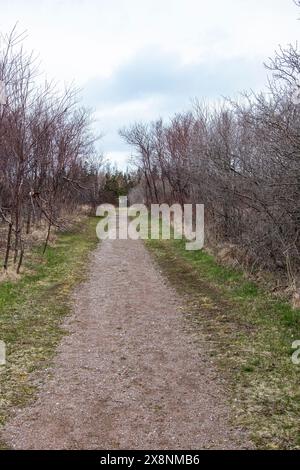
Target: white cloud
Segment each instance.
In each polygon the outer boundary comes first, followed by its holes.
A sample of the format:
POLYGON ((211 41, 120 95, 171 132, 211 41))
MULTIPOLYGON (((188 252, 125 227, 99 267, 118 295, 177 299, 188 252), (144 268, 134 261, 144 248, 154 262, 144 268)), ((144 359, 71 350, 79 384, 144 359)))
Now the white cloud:
POLYGON ((98 115, 107 131, 107 136, 103 141, 104 150, 116 157, 121 145, 117 133, 117 126, 125 125, 133 119, 144 118, 167 113, 187 105, 190 97, 198 89, 198 93, 210 98, 212 91, 216 94, 249 88, 263 82, 265 73, 261 65, 263 60, 272 55, 278 44, 295 43, 299 35, 299 20, 300 13, 291 0, 217 0, 211 2, 204 0, 28 0, 2 0, 0 8, 0 31, 6 31, 18 21, 20 31, 27 29, 28 35, 27 45, 39 54, 43 68, 49 77, 62 82, 74 82, 81 86, 87 84, 89 88, 86 94, 94 97, 93 107, 99 106, 98 115), (151 71, 151 64, 162 68, 153 74, 153 83, 147 84, 143 69, 151 71), (234 77, 222 66, 227 63, 234 67, 234 77), (201 77, 192 81, 193 66, 195 72, 202 73, 201 77), (169 70, 158 60, 165 57, 169 70), (149 55, 141 61, 142 51, 148 51, 149 55), (135 95, 134 86, 142 91, 140 96, 135 95), (135 79, 134 72, 135 65, 140 76, 135 79), (182 89, 179 94, 179 81, 182 80, 182 89), (130 80, 135 83, 130 90, 130 80), (170 80, 170 86, 166 86, 166 80, 170 80), (182 76, 178 71, 182 65, 182 76))

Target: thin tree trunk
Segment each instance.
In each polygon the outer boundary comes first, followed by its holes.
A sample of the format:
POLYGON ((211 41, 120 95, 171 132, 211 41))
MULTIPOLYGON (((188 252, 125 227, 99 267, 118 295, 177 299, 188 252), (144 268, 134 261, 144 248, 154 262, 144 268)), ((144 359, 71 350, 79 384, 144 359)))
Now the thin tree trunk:
POLYGON ((47 236, 45 242, 43 252, 44 255, 45 253, 48 245, 50 234, 52 224, 50 223, 49 222, 47 236))
POLYGON ((27 217, 26 228, 26 234, 29 234, 30 233, 31 221, 31 209, 29 209, 27 217))
POLYGON ((13 261, 15 265, 16 264, 18 255, 19 241, 19 230, 16 229, 15 235, 14 252, 14 257, 13 261))
POLYGON ((22 266, 23 259, 24 253, 24 248, 22 240, 21 243, 21 248, 19 260, 16 272, 18 273, 16 274, 19 274, 21 266, 22 266))
POLYGON ((10 251, 11 239, 13 223, 9 223, 9 226, 7 238, 6 250, 4 264, 3 266, 5 271, 7 271, 8 265, 9 255, 10 251))

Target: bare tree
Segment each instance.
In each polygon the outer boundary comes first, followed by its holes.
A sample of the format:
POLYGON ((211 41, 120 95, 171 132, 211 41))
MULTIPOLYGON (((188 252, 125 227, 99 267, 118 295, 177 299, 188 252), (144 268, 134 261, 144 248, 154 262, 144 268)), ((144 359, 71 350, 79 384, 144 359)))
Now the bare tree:
POLYGON ((36 85, 36 77, 38 72, 33 54, 27 54, 23 48, 24 35, 19 35, 15 29, 7 36, 1 35, 0 50, 0 79, 5 85, 7 100, 1 110, 0 119, 0 216, 7 229, 6 244, 3 267, 7 270, 11 250, 13 250, 13 261, 19 273, 23 261, 26 241, 30 237, 31 225, 43 220, 48 224, 44 248, 45 252, 50 236, 51 228, 63 225, 63 213, 76 209, 77 205, 89 201, 90 187, 94 182, 94 167, 88 165, 89 159, 95 155, 95 138, 91 130, 92 117, 89 111, 79 106, 76 89, 68 89, 59 93, 51 83, 47 83, 42 87, 36 85))

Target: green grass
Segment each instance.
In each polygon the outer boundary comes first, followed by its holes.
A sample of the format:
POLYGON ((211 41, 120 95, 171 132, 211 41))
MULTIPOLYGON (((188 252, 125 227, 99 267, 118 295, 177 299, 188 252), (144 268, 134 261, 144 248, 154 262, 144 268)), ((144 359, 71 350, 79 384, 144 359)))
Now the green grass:
POLYGON ((28 258, 25 273, 18 282, 1 282, 0 287, 0 339, 6 343, 7 353, 7 366, 0 366, 0 425, 4 423, 11 409, 15 407, 20 407, 30 402, 34 398, 36 390, 32 380, 31 373, 47 367, 50 363, 56 347, 64 333, 61 327, 62 320, 70 311, 70 293, 76 284, 84 279, 87 255, 96 245, 97 241, 95 229, 98 217, 84 219, 74 227, 72 231, 58 234, 57 242, 42 255, 42 247, 37 247, 33 249, 28 258))
POLYGON ((187 327, 199 332, 199 342, 203 342, 203 333, 208 354, 213 357, 220 372, 227 380, 232 412, 231 415, 233 424, 249 431, 251 439, 258 448, 269 449, 300 449, 300 428, 299 424, 300 406, 300 366, 294 365, 291 360, 293 340, 300 339, 300 311, 293 311, 287 302, 274 297, 246 277, 241 271, 219 265, 212 256, 203 251, 185 251, 185 242, 180 240, 160 241, 146 241, 146 246, 152 251, 162 269, 186 301, 186 309, 187 327))

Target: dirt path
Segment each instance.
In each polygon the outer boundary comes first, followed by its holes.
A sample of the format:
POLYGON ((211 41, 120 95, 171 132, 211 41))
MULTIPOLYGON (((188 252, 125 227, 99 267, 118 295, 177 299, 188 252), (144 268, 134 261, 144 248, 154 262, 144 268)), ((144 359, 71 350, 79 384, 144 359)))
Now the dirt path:
POLYGON ((236 448, 242 446, 235 441, 241 437, 228 426, 226 401, 207 354, 196 345, 192 336, 186 329, 180 307, 181 303, 175 293, 162 277, 153 263, 141 241, 104 241, 92 255, 89 278, 74 295, 74 313, 65 324, 70 334, 63 339, 49 375, 40 390, 38 399, 35 404, 22 410, 18 410, 3 431, 2 437, 11 448, 35 449, 171 449, 236 448))

